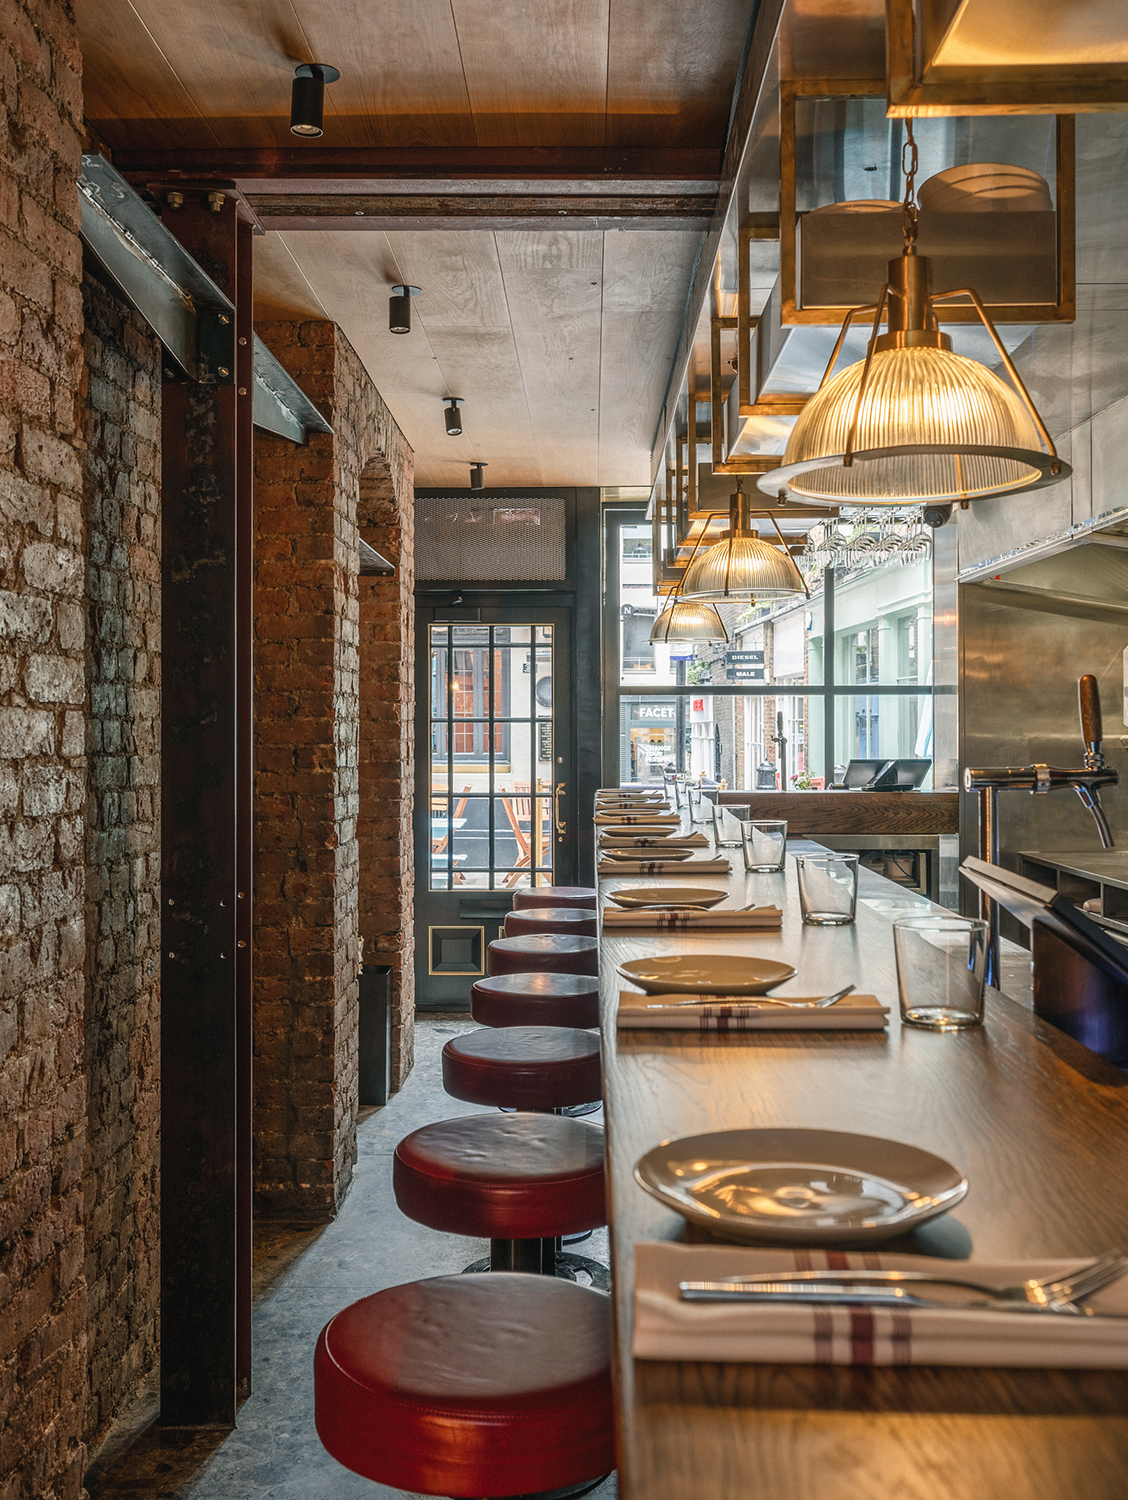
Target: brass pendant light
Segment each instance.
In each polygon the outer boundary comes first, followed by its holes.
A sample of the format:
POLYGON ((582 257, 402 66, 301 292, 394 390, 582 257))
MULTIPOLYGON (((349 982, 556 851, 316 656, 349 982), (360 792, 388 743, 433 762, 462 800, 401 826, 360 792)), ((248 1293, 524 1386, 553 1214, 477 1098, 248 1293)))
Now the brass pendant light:
POLYGON ((730 497, 730 526, 719 541, 690 563, 684 575, 680 592, 684 599, 737 599, 762 601, 810 594, 777 526, 780 548, 761 539, 758 531, 751 528, 749 498, 743 492, 743 480, 738 478, 737 491, 730 497))
POLYGON ((844 322, 822 382, 795 424, 780 467, 759 479, 759 487, 768 494, 785 491, 815 503, 881 506, 968 501, 1040 488, 1066 478, 1072 471, 1062 460, 978 295, 969 287, 933 294, 929 258, 916 254, 917 210, 915 199, 916 148, 909 119, 905 161, 906 197, 902 215, 905 243, 902 255, 888 263, 888 278, 875 305, 852 309, 844 322), (1014 388, 981 363, 952 353, 950 338, 938 328, 936 304, 954 298, 969 298, 995 345, 1014 388), (853 317, 872 312, 874 321, 865 359, 830 377, 853 317), (885 317, 887 333, 878 332, 885 317))
POLYGON ((675 597, 657 617, 649 637, 650 642, 664 644, 672 642, 703 643, 713 642, 728 643, 729 634, 715 606, 706 602, 694 600, 682 600, 675 597))

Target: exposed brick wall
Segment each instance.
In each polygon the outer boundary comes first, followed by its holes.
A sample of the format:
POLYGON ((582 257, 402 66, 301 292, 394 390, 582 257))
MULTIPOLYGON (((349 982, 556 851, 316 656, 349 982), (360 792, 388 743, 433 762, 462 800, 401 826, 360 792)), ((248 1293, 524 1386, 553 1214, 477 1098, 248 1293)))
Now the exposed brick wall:
POLYGON ((395 476, 395 488, 410 511, 412 471, 410 450, 346 339, 327 321, 261 325, 259 333, 336 428, 333 435, 315 435, 304 449, 260 433, 256 438, 256 706, 255 1071, 256 1194, 260 1209, 289 1217, 318 1219, 333 1215, 348 1185, 355 1156, 357 1094, 358 898, 369 838, 358 838, 360 683, 366 667, 359 640, 358 507, 362 471, 367 465, 395 476))
POLYGON ((87 567, 88 791, 86 810, 86 970, 85 1051, 89 1092, 85 1194, 89 1369, 88 1442, 96 1441, 157 1359, 159 1300, 159 1098, 160 578, 160 344, 141 319, 89 277, 84 284, 86 375, 84 475, 87 567))
POLYGON ((86 1350, 82 1171, 86 1090, 83 1060, 84 869, 83 812, 85 793, 82 479, 75 430, 82 352, 81 258, 76 180, 80 167, 80 63, 73 15, 67 6, 48 0, 4 0, 0 7, 0 775, 0 1392, 0 1495, 9 1500, 56 1500, 81 1491, 86 1350))
POLYGON ((360 843, 363 854, 360 873, 360 923, 366 962, 388 964, 392 971, 392 1086, 399 1089, 414 1059, 413 788, 415 691, 414 652, 414 536, 411 514, 406 514, 403 485, 398 488, 386 465, 369 464, 362 473, 360 485, 361 529, 366 541, 396 566, 395 578, 363 577, 360 591, 361 673, 360 696, 360 843))

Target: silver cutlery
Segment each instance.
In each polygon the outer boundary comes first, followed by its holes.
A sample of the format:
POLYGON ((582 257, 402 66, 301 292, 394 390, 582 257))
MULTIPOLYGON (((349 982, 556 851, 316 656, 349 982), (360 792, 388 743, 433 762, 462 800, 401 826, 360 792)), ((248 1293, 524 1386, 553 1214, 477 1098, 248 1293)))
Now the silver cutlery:
MULTIPOLYGON (((774 1005, 796 1010, 829 1008, 857 988, 852 984, 831 995, 812 1000, 790 1000, 768 996, 742 997, 725 997, 726 1001, 751 1009, 774 1005)), ((668 1000, 659 1005, 651 1005, 643 1008, 665 1008, 669 1006, 711 1004, 722 997, 699 994, 676 1000, 668 1000)))
POLYGON ((1051 1279, 1031 1279, 1014 1285, 990 1286, 973 1280, 923 1272, 890 1270, 789 1272, 730 1278, 714 1282, 680 1282, 679 1291, 684 1300, 721 1301, 779 1301, 900 1306, 982 1308, 1094 1316, 1093 1310, 1077 1306, 1078 1302, 1128 1273, 1128 1260, 1119 1251, 1111 1251, 1066 1277, 1051 1279), (955 1303, 943 1299, 925 1298, 907 1288, 922 1285, 949 1286, 980 1294, 976 1301, 955 1303))

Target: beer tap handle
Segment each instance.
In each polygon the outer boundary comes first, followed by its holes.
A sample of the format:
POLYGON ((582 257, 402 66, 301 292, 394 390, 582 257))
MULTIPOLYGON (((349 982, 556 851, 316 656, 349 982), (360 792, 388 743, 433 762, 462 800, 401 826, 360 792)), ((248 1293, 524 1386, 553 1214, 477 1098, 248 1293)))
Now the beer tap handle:
POLYGON ((1087 758, 1091 756, 1095 757, 1095 764, 1101 764, 1101 743, 1103 739, 1102 717, 1098 682, 1093 674, 1085 674, 1080 677, 1078 684, 1078 695, 1081 731, 1087 758))

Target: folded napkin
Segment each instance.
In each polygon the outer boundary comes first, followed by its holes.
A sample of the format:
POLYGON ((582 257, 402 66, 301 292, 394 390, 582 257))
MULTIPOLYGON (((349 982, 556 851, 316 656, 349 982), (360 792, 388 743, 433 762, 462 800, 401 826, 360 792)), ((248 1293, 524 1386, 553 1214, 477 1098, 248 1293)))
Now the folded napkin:
POLYGON ((681 826, 681 817, 675 813, 623 811, 601 811, 596 811, 595 820, 596 826, 625 826, 629 827, 646 826, 660 827, 681 826))
POLYGON ((680 910, 628 909, 605 907, 603 914, 604 928, 622 928, 656 930, 731 929, 749 928, 778 929, 782 926, 782 911, 776 906, 764 906, 745 911, 733 910, 680 910))
MULTIPOLYGON (((814 1269, 886 1269, 915 1270, 975 1280, 986 1285, 1008 1285, 1033 1277, 1064 1275, 1084 1263, 1074 1260, 997 1263, 943 1260, 914 1256, 796 1250, 758 1250, 739 1247, 641 1243, 635 1246, 634 1356, 642 1359, 785 1364, 971 1366, 1083 1369, 1128 1369, 1128 1327, 1118 1320, 989 1310, 802 1306, 791 1303, 685 1302, 679 1297, 679 1281, 723 1279, 730 1276, 814 1269)), ((1085 1301, 1094 1310, 1128 1317, 1128 1276, 1085 1301)))
POLYGON ((683 993, 652 995, 621 991, 616 1024, 625 1029, 680 1029, 715 1032, 799 1030, 876 1031, 884 1029, 888 1012, 874 996, 853 994, 824 1009, 792 1009, 757 1001, 756 997, 692 996, 683 993))
POLYGON ((693 859, 686 861, 653 859, 649 860, 640 858, 639 860, 600 860, 597 869, 598 876, 606 878, 618 875, 659 874, 679 874, 691 876, 705 874, 731 874, 731 866, 728 860, 723 858, 707 859, 693 859))
POLYGON ((700 833, 666 835, 659 832, 653 834, 625 832, 621 834, 611 831, 605 831, 600 834, 599 844, 601 848, 627 849, 632 848, 648 849, 677 848, 710 848, 710 841, 700 833))

